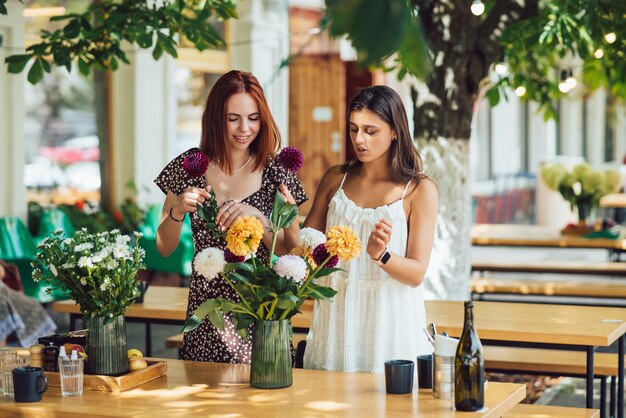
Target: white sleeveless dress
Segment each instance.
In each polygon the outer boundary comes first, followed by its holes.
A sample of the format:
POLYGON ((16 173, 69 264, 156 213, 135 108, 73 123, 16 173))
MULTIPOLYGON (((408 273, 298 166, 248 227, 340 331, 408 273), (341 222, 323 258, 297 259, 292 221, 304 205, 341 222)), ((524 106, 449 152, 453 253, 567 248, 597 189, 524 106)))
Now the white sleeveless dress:
POLYGON ((391 277, 371 259, 365 250, 369 237, 376 223, 382 218, 390 220, 394 226, 388 249, 395 254, 405 256, 408 238, 407 221, 403 207, 403 201, 409 185, 405 188, 401 199, 391 204, 373 208, 361 208, 347 197, 342 188, 345 176, 329 205, 326 226, 344 225, 351 227, 361 240, 363 247, 362 253, 350 262, 340 261, 338 266, 344 270, 318 279, 320 285, 332 287, 338 292, 334 298, 315 305, 304 357, 304 368, 354 372, 381 373, 384 369, 384 362, 393 359, 415 360, 417 355, 431 353, 432 348, 422 329, 426 324, 425 308, 422 287, 412 288, 397 281, 391 277))

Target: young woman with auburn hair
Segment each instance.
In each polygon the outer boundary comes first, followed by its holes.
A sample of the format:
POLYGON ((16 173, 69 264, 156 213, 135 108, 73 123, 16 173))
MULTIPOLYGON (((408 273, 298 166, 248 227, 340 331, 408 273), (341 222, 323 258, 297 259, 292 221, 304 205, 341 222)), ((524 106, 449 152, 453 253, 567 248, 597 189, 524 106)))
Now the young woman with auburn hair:
MULTIPOLYGON (((200 148, 192 148, 172 160, 154 181, 166 195, 159 227, 157 231, 157 250, 166 257, 177 248, 184 219, 189 212, 194 243, 195 255, 207 247, 226 249, 225 241, 220 235, 208 229, 206 223, 196 213, 198 205, 203 204, 213 189, 219 206, 215 221, 223 232, 239 217, 256 216, 266 229, 257 256, 267 264, 271 242, 269 217, 276 191, 280 191, 289 203, 303 204, 307 197, 297 177, 280 166, 274 159, 280 147, 280 134, 268 106, 262 87, 252 74, 234 70, 223 75, 213 87, 206 102, 202 120, 202 135, 200 148)), ((231 319, 226 318, 224 331, 216 329, 208 319, 192 332, 186 333, 181 351, 181 358, 191 360, 250 364, 252 338, 244 340, 236 333, 231 319)), ((193 268, 191 281, 187 317, 206 299, 220 297, 237 300, 238 296, 222 278, 204 278, 193 268)), ((282 230, 277 243, 277 253, 284 253, 292 247, 286 244, 282 230)), ((295 221, 287 234, 296 235, 299 229, 295 221)))

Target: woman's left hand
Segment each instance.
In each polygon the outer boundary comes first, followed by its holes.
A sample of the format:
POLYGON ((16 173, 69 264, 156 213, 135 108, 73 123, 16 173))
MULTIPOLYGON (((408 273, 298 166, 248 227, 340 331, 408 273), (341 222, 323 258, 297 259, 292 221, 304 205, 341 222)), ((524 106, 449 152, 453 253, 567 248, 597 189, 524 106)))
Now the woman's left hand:
POLYGON ((392 222, 382 218, 375 226, 374 230, 371 233, 367 245, 366 250, 369 256, 374 260, 378 260, 384 252, 390 240, 392 233, 392 222))
POLYGON ((266 223, 267 221, 265 217, 256 207, 243 203, 230 200, 224 203, 218 210, 215 220, 221 231, 227 230, 238 217, 257 217, 261 222, 265 228, 267 227, 266 223))

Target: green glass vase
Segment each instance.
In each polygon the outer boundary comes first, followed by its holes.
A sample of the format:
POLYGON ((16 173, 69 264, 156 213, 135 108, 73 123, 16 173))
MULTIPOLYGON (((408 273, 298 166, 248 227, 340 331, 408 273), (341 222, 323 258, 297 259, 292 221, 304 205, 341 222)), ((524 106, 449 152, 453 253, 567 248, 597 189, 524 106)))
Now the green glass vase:
POLYGON ((86 348, 88 359, 86 366, 87 373, 91 374, 115 376, 125 374, 129 369, 126 335, 125 320, 123 315, 120 315, 107 322, 105 317, 95 317, 87 318, 87 325, 89 329, 86 348))
POLYGON ((268 321, 263 321, 257 320, 254 324, 253 334, 250 375, 250 383, 252 387, 264 389, 274 389, 292 386, 291 331, 290 320, 268 321))

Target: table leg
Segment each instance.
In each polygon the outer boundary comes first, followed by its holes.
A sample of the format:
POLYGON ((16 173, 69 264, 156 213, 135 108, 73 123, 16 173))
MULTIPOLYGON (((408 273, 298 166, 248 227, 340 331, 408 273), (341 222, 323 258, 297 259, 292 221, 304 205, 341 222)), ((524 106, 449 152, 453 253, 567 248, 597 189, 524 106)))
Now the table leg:
POLYGON ((72 331, 76 330, 76 325, 77 315, 73 314, 70 313, 70 322, 69 327, 70 325, 70 331, 72 331))
POLYGON ((587 359, 586 387, 586 408, 593 409, 593 392, 594 370, 594 347, 592 346, 586 347, 587 359))
POLYGON ((609 414, 610 418, 615 416, 616 396, 616 376, 611 376, 610 391, 610 399, 609 414))
POLYGON ((152 343, 151 328, 151 324, 148 322, 146 322, 146 329, 145 327, 146 333, 146 356, 151 358, 152 354, 152 343))
POLYGON ((618 362, 618 387, 617 418, 624 418, 624 353, 624 334, 619 339, 618 362))
POLYGON ((607 376, 601 376, 601 381, 600 408, 600 418, 606 418, 606 392, 607 386, 606 384, 607 376))

